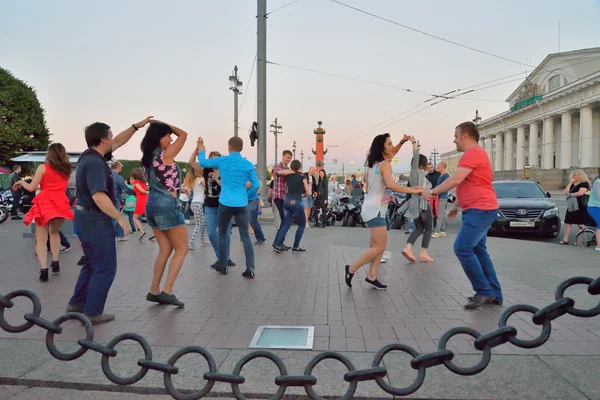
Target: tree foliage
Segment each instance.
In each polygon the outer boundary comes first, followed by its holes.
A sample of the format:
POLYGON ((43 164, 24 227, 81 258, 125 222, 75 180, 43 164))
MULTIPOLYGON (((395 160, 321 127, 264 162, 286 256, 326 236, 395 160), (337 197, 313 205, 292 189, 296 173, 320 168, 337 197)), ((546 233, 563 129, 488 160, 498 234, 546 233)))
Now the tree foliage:
POLYGON ((46 125, 45 114, 34 89, 5 69, 0 68, 0 165, 4 165, 19 152, 36 151, 46 151, 50 141, 50 134, 46 125))

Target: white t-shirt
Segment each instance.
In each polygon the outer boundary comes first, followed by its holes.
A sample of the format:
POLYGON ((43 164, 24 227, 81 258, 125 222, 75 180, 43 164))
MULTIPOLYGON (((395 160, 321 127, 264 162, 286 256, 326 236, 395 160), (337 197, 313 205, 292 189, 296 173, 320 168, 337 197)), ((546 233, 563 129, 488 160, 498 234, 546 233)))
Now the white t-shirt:
POLYGON ((193 195, 192 202, 197 203, 204 203, 205 195, 204 187, 202 178, 197 178, 194 184, 193 191, 193 195))
POLYGON ((187 194, 182 191, 181 192, 179 197, 180 201, 184 202, 188 202, 189 201, 189 197, 188 194, 187 194))

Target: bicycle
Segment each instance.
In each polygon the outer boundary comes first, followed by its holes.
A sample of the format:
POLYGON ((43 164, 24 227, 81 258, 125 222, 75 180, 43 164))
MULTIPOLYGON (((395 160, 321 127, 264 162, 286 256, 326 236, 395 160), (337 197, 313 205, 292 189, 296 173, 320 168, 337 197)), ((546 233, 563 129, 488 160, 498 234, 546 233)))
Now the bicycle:
POLYGON ((575 242, 577 246, 584 247, 599 247, 596 238, 596 227, 589 225, 586 226, 577 233, 575 242))

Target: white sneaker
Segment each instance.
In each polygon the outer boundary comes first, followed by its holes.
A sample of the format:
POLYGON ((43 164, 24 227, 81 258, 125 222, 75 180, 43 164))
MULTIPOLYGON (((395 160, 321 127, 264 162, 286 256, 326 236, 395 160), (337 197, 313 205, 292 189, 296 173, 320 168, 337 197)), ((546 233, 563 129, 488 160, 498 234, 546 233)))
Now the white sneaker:
POLYGON ((442 235, 440 233, 436 232, 435 232, 430 236, 433 238, 438 238, 442 235))
POLYGON ((446 237, 447 235, 447 233, 445 232, 440 232, 440 236, 442 237, 446 237))
POLYGON ((189 220, 185 220, 185 224, 187 225, 191 225, 191 221, 189 220))
POLYGON ((384 263, 391 259, 391 252, 389 251, 384 251, 380 263, 384 263))
POLYGON ((600 247, 596 247, 595 250, 599 252, 600 252, 600 247))
POLYGON ((189 250, 196 250, 196 246, 194 244, 190 243, 188 246, 189 250))

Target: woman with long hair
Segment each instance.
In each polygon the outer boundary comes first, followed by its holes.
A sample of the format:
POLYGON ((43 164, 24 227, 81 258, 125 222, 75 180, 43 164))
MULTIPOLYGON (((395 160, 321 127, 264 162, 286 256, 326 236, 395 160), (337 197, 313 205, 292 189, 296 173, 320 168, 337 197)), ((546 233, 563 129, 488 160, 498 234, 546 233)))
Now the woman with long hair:
POLYGON ((592 181, 591 185, 590 196, 589 201, 587 207, 587 211, 594 221, 596 225, 596 246, 595 250, 600 252, 600 175, 592 181))
POLYGON ((356 271, 364 265, 370 263, 365 282, 376 289, 387 289, 386 285, 382 284, 377 277, 377 270, 387 245, 388 207, 391 191, 407 193, 418 194, 424 191, 423 187, 406 187, 394 181, 391 165, 388 159, 396 151, 389 134, 385 133, 374 138, 367 156, 367 167, 365 173, 366 194, 361 213, 362 218, 370 229, 371 236, 370 247, 354 264, 345 266, 345 283, 352 288, 352 280, 356 271))
POLYGON ((145 214, 147 200, 149 192, 144 172, 141 167, 137 167, 132 170, 131 176, 133 188, 136 196, 136 203, 134 211, 134 221, 135 227, 141 234, 138 241, 143 241, 147 234, 141 221, 141 216, 145 214))
POLYGON ((193 194, 191 202, 191 209, 194 216, 195 224, 194 230, 189 242, 189 250, 196 250, 195 243, 198 234, 200 234, 201 244, 210 244, 207 238, 206 231, 206 224, 204 212, 205 192, 205 181, 203 175, 203 168, 197 163, 197 149, 192 154, 188 162, 191 167, 184 180, 184 185, 192 190, 193 194))
POLYGON ((325 170, 321 169, 318 173, 318 177, 316 195, 314 198, 314 213, 315 227, 325 228, 327 224, 326 214, 327 210, 328 197, 329 191, 329 183, 327 180, 327 174, 325 170), (322 211, 320 221, 319 219, 320 211, 322 211))
POLYGON ((188 252, 188 242, 187 231, 183 214, 178 204, 178 196, 181 189, 181 176, 179 168, 175 162, 175 158, 182 149, 187 138, 187 133, 176 127, 157 120, 152 120, 141 143, 142 158, 141 163, 144 170, 149 179, 150 189, 146 205, 146 213, 147 223, 152 229, 159 246, 159 251, 154 264, 153 279, 146 300, 162 304, 167 304, 183 307, 184 305, 173 293, 173 287, 188 252), (171 257, 168 273, 162 291, 160 285, 169 257, 171 257), (172 133, 178 138, 173 142, 171 137, 172 133))
POLYGON ((588 178, 584 171, 580 170, 575 170, 571 173, 569 182, 564 190, 564 194, 567 195, 567 210, 564 221, 564 232, 563 239, 558 243, 564 245, 568 245, 570 236, 572 229, 572 225, 577 224, 581 230, 586 224, 590 223, 590 217, 587 211, 587 206, 583 201, 583 197, 590 189, 588 178))
MULTIPOLYGON (((221 191, 221 181, 218 169, 210 168, 203 168, 203 175, 205 182, 205 192, 204 211, 206 228, 210 242, 217 258, 217 261, 211 264, 211 268, 217 268, 219 265, 219 249, 218 236, 217 221, 220 195, 221 191)), ((228 268, 236 265, 230 258, 230 239, 232 227, 232 222, 230 222, 228 227, 227 242, 227 250, 228 268)), ((210 151, 208 158, 211 159, 222 156, 218 151, 210 151)), ((196 147, 195 155, 197 163, 197 156, 200 151, 196 147)))
POLYGON ((67 187, 72 168, 68 155, 62 143, 53 143, 48 148, 45 163, 38 167, 31 183, 21 180, 14 184, 13 189, 21 187, 30 192, 35 192, 39 184, 41 190, 33 200, 33 205, 24 218, 25 226, 34 221, 36 228, 36 250, 41 269, 39 277, 40 281, 44 282, 48 281, 48 274, 46 242, 49 234, 52 261, 51 265, 53 274, 60 273, 59 257, 60 245, 60 229, 65 219, 74 220, 74 214, 70 206, 70 202, 67 196, 67 187))
MULTIPOLYGON (((405 214, 407 218, 414 220, 415 228, 411 233, 402 252, 406 259, 412 262, 417 262, 412 250, 412 248, 419 236, 423 235, 419 260, 426 262, 432 262, 435 260, 428 254, 428 248, 433 232, 433 212, 429 201, 419 196, 412 196, 409 200, 409 207, 405 214)), ((411 172, 409 178, 409 182, 410 186, 418 186, 423 187, 428 190, 432 189, 432 185, 426 176, 427 172, 428 158, 420 153, 418 145, 415 138, 411 135, 410 140, 413 145, 413 157, 411 163, 411 172)))

